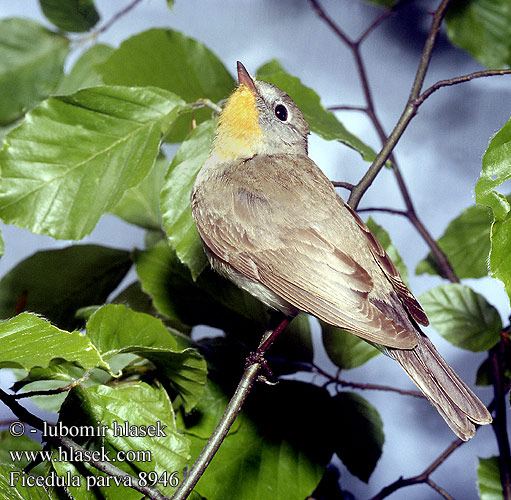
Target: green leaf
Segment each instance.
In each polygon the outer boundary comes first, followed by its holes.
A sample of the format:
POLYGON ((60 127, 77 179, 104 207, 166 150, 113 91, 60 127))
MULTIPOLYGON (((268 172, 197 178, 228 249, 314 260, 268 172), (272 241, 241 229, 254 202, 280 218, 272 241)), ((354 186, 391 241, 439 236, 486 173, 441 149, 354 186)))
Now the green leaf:
POLYGON ((511 300, 511 254, 509 250, 511 247, 511 216, 504 221, 495 221, 492 226, 491 231, 491 238, 492 246, 489 261, 493 276, 501 280, 504 284, 508 295, 511 300))
POLYGON ((107 59, 115 49, 107 45, 98 43, 82 54, 82 56, 78 59, 69 73, 64 76, 54 93, 59 95, 66 94, 71 94, 84 88, 98 86, 104 83, 95 69, 95 65, 100 63, 107 59))
POLYGON ((380 353, 380 351, 360 338, 351 333, 336 327, 320 322, 322 330, 322 338, 324 347, 329 358, 335 365, 342 369, 350 369, 362 365, 380 353))
MULTIPOLYGON (((245 344, 251 345, 255 348, 267 326, 268 317, 265 306, 256 299, 210 269, 205 270, 195 283, 192 279, 189 269, 179 262, 173 250, 163 241, 146 251, 135 251, 134 256, 137 272, 142 283, 142 290, 152 297, 155 307, 168 318, 168 323, 183 332, 183 325, 192 326, 204 324, 223 330, 245 344)), ((289 360, 312 361, 312 346, 309 328, 306 320, 299 319, 293 321, 278 339, 272 349, 272 356, 281 356, 289 360)))
POLYGON ((96 10, 92 0, 39 0, 40 5, 43 12, 47 19, 60 29, 66 32, 84 32, 89 30, 99 21, 100 17, 96 10))
POLYGON ((173 327, 183 331, 182 325, 194 326, 198 324, 205 324, 232 331, 239 329, 254 333, 258 330, 261 335, 265 327, 264 309, 256 299, 245 293, 209 269, 203 272, 197 281, 193 282, 189 269, 179 262, 174 252, 164 240, 147 251, 135 251, 134 258, 137 273, 142 283, 142 290, 152 297, 155 307, 166 316, 173 327))
POLYGON ((367 482, 375 467, 382 453, 382 448, 385 438, 383 431, 383 424, 378 412, 368 401, 354 393, 342 392, 333 397, 333 412, 335 428, 338 432, 334 432, 331 437, 335 445, 335 451, 349 471, 363 481, 367 482))
POLYGON ((0 257, 2 257, 4 253, 5 248, 4 246, 4 242, 2 237, 0 233, 0 257))
POLYGON ((138 185, 126 191, 123 197, 111 212, 111 213, 120 217, 127 222, 148 229, 161 230, 162 224, 159 199, 164 182, 165 176, 169 167, 169 161, 165 156, 159 155, 149 175, 138 185))
MULTIPOLYGON (((227 396, 220 386, 208 378, 205 385, 205 389, 197 406, 193 412, 185 415, 181 412, 177 412, 176 419, 178 428, 185 429, 187 435, 202 439, 207 441, 213 432, 221 418, 229 401, 227 396)), ((232 435, 239 430, 241 419, 237 418, 229 430, 228 435, 232 435)))
POLYGON ((476 376, 476 385, 481 386, 487 386, 492 384, 491 366, 489 358, 486 358, 481 364, 478 369, 476 376))
POLYGON ((475 188, 477 203, 488 206, 492 208, 495 219, 491 228, 491 248, 489 261, 493 276, 498 278, 504 283, 507 293, 511 298, 511 257, 508 250, 511 243, 511 217, 510 212, 511 208, 510 199, 494 189, 511 178, 511 121, 510 119, 492 139, 483 157, 482 171, 481 176, 475 188))
POLYGON ((110 301, 115 304, 123 304, 135 311, 157 316, 158 312, 154 307, 150 296, 142 291, 140 280, 135 282, 128 286, 110 301))
POLYGON ((152 29, 131 37, 123 42, 120 46, 105 62, 98 64, 96 69, 102 76, 105 83, 113 85, 146 86, 153 86, 173 92, 189 103, 201 98, 208 98, 215 102, 224 98, 233 90, 234 81, 218 57, 199 41, 192 39, 177 31, 161 29, 152 29))
POLYGON ((272 60, 258 69, 257 74, 257 78, 272 83, 287 93, 294 101, 301 110, 309 125, 312 131, 316 133, 326 140, 337 140, 360 153, 364 160, 369 161, 373 161, 376 155, 374 151, 357 137, 349 132, 333 113, 328 111, 322 106, 318 94, 310 88, 302 84, 299 79, 288 74, 277 60, 272 60))
POLYGON ((477 470, 478 476, 478 487, 480 500, 504 500, 504 498, 500 476, 499 465, 499 457, 492 457, 488 458, 479 458, 479 465, 477 470))
POLYGON ((22 478, 25 474, 21 469, 9 464, 0 464, 0 496, 2 500, 52 500, 45 488, 41 486, 33 486, 23 485, 22 478))
MULTIPOLYGON (((218 57, 203 44, 177 31, 161 29, 152 29, 126 39, 107 61, 96 66, 105 83, 117 85, 140 86, 154 86, 174 92, 187 102, 191 103, 200 99, 207 98, 214 102, 226 98, 234 88, 234 81, 218 57)), ((190 116, 184 116, 176 123, 169 140, 182 141, 190 130, 190 116)), ((211 117, 211 109, 198 109, 193 112, 193 119, 198 123, 211 117)))
POLYGON ((491 140, 487 149, 483 157, 481 175, 475 187, 476 201, 478 204, 488 206, 492 208, 494 215, 497 220, 504 220, 510 212, 510 203, 506 197, 494 190, 507 180, 511 178, 511 120, 509 120, 491 140))
POLYGON ((37 23, 27 19, 12 18, 0 20, 0 96, 0 125, 8 124, 21 116, 51 93, 62 76, 64 61, 69 50, 69 41, 63 37, 51 32, 37 23))
POLYGON ((133 352, 150 360, 156 367, 160 373, 159 378, 166 388, 170 387, 174 391, 180 396, 183 402, 185 411, 190 411, 194 408, 202 394, 207 374, 206 360, 194 349, 188 348, 183 350, 171 351, 167 349, 145 348, 133 349, 133 352))
POLYGON ((152 298, 153 304, 157 311, 163 315, 171 326, 181 331, 191 330, 191 325, 187 325, 188 318, 185 311, 192 305, 190 299, 194 295, 189 295, 193 290, 188 284, 187 268, 179 262, 174 253, 169 247, 166 241, 161 241, 147 251, 134 251, 133 258, 138 276, 139 276, 143 292, 152 298))
POLYGON ((387 232, 383 227, 379 225, 370 217, 367 221, 366 224, 382 246, 397 268, 405 284, 409 287, 408 271, 406 266, 395 246, 393 245, 387 232))
POLYGON ((497 310, 487 302, 483 296, 478 294, 468 287, 460 284, 445 284, 432 289, 421 295, 420 300, 433 326, 443 337, 454 345, 472 351, 486 351, 498 342, 502 324, 500 316, 497 310))
POLYGON ((70 332, 57 328, 47 321, 33 314, 23 313, 11 319, 0 321, 0 367, 19 367, 28 370, 36 366, 47 367, 53 359, 59 358, 78 363, 85 369, 91 369, 99 366, 108 370, 108 366, 103 360, 94 346, 86 336, 78 332, 70 332))
POLYGON ((61 249, 38 252, 20 263, 5 275, 0 282, 0 318, 7 318, 23 310, 27 310, 43 315, 60 327, 70 329, 77 327, 81 322, 75 318, 76 311, 81 307, 93 304, 102 304, 113 290, 117 287, 132 265, 129 252, 95 245, 77 245, 61 249))
MULTIPOLYGON (((153 387, 143 383, 114 387, 102 385, 93 386, 85 390, 78 387, 71 391, 61 410, 61 421, 65 427, 85 425, 98 427, 98 422, 107 429, 104 437, 89 438, 80 436, 75 439, 82 445, 86 444, 93 449, 105 449, 110 459, 115 458, 117 452, 145 451, 145 457, 131 459, 129 455, 123 460, 117 459, 115 464, 136 477, 141 472, 156 471, 159 478, 165 471, 169 475, 174 471, 179 472, 178 479, 182 481, 182 473, 189 457, 189 440, 176 429, 173 408, 166 392, 161 388, 153 387), (158 422, 163 434, 152 436, 148 435, 142 436, 124 435, 125 426, 135 432, 153 426, 157 430, 158 422)), ((140 493, 121 486, 117 488, 112 480, 109 487, 98 488, 103 498, 113 499, 124 498, 140 498, 140 493)), ((73 497, 80 498, 85 493, 86 480, 82 475, 82 485, 80 489, 69 488, 73 497)), ((64 474, 69 468, 68 462, 52 462, 59 474, 64 474)), ((174 489, 170 485, 166 487, 158 484, 160 491, 170 496, 174 489)), ((99 474, 96 470, 83 465, 98 478, 99 474)))
MULTIPOLYGON (((0 432, 0 463, 6 464, 12 462, 13 462, 10 452, 14 450, 19 451, 36 451, 42 449, 41 444, 37 442, 25 435, 14 437, 9 431, 5 430, 0 432)), ((25 458, 16 461, 16 466, 22 469, 30 462, 25 458)))
POLYGON ((508 0, 454 0, 450 5, 446 16, 447 34, 453 44, 469 52, 474 58, 490 68, 501 68, 508 67, 511 63, 511 5, 508 0))
MULTIPOLYGON (((310 495, 321 479, 325 466, 330 459, 332 451, 330 431, 332 424, 328 417, 330 413, 330 398, 324 389, 305 383, 281 380, 277 386, 271 387, 258 386, 251 394, 242 413, 238 417, 237 428, 228 435, 196 487, 199 494, 211 500, 229 498, 257 500, 268 499, 302 500, 310 495), (304 411, 304 407, 315 408, 312 412, 304 411), (267 418, 270 407, 272 418, 267 418)), ((206 442, 206 438, 199 438, 196 434, 205 434, 201 418, 227 404, 225 396, 222 402, 208 398, 206 402, 214 407, 212 409, 205 404, 199 407, 199 415, 190 415, 198 421, 199 432, 195 433, 195 425, 190 425, 186 431, 192 442, 192 456, 196 457, 206 442)))
POLYGON ((38 234, 44 234, 63 239, 79 239, 92 231, 102 215, 118 203, 126 190, 140 183, 149 173, 157 156, 162 136, 167 132, 183 102, 175 95, 160 89, 113 87, 96 87, 82 90, 71 96, 50 98, 32 111, 22 125, 6 135, 0 155, 2 174, 0 193, 0 216, 6 223, 15 224, 38 234))
POLYGON ((3 139, 9 132, 15 128, 21 123, 22 119, 20 118, 4 126, 0 126, 0 150, 3 144, 3 139))
POLYGON ((143 313, 136 312, 123 305, 107 304, 96 311, 86 324, 87 334, 105 360, 122 352, 128 352, 141 347, 149 347, 173 350, 177 349, 177 342, 171 333, 159 319, 143 313))
POLYGON ((190 200, 192 188, 198 173, 209 154, 217 123, 212 120, 208 120, 197 127, 185 140, 174 157, 167 174, 160 201, 164 226, 170 243, 175 250, 179 259, 190 268, 193 279, 196 279, 208 264, 191 211, 190 200))
MULTIPOLYGON (((293 367, 293 362, 297 361, 301 363, 312 363, 314 355, 309 319, 306 314, 300 314, 290 323, 276 341, 271 350, 268 356, 272 369, 278 373, 291 373, 295 371, 300 371, 299 367, 293 367), (281 361, 282 366, 276 366, 276 361, 281 361), (291 363, 289 366, 287 362, 291 363)), ((240 336, 242 339, 243 333, 240 336)))
POLYGON ((144 357, 153 362, 162 375, 161 381, 170 385, 183 399, 186 411, 190 411, 201 397, 207 374, 206 364, 203 358, 193 349, 179 349, 176 340, 160 320, 146 314, 133 311, 122 305, 106 305, 99 309, 90 319, 87 324, 87 334, 95 345, 105 361, 120 353, 133 353, 144 357))
MULTIPOLYGON (((450 222, 444 233, 437 241, 438 245, 448 258, 455 272, 460 279, 471 278, 480 278, 488 275, 488 256, 490 252, 490 240, 491 216, 487 207, 475 205, 464 210, 460 215, 450 222)), ((419 262, 416 269, 416 274, 441 274, 440 269, 432 253, 430 251, 425 259, 419 262)))

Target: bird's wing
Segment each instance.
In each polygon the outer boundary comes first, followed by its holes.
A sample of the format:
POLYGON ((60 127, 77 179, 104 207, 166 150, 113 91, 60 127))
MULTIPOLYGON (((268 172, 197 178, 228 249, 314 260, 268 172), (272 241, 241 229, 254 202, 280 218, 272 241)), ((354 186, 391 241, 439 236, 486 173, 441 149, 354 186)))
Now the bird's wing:
POLYGON ((214 188, 216 192, 207 197, 208 206, 194 213, 201 237, 210 250, 245 276, 262 284, 300 310, 311 314, 329 323, 348 330, 371 342, 397 348, 413 348, 417 343, 417 334, 398 296, 403 297, 413 306, 411 314, 415 317, 415 309, 422 310, 401 280, 397 271, 381 247, 358 217, 349 211, 335 192, 330 182, 307 156, 280 155, 275 157, 257 157, 222 172, 222 183, 213 183, 204 189, 214 188))
POLYGON ((400 274, 396 267, 381 245, 366 225, 354 210, 348 205, 341 200, 345 208, 350 212, 363 234, 368 241, 370 249, 380 267, 390 281, 398 296, 405 306, 409 313, 416 322, 424 326, 429 326, 429 321, 422 307, 404 283, 400 274))

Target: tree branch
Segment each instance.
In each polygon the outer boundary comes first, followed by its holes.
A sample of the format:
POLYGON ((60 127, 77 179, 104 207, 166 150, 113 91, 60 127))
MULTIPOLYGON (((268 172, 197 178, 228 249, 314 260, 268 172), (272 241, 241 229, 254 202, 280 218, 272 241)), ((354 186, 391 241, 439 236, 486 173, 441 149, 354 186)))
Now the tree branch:
MULTIPOLYGON (((459 281, 448 259, 418 217, 410 195, 400 171, 397 161, 393 155, 392 151, 420 104, 417 100, 418 93, 422 86, 436 38, 449 0, 444 0, 435 14, 430 32, 427 39, 409 99, 404 112, 390 136, 386 134, 376 112, 365 68, 360 51, 360 44, 373 29, 383 20, 387 18, 389 13, 381 16, 367 28, 357 41, 351 41, 343 31, 329 17, 316 0, 310 0, 316 12, 334 31, 340 38, 352 51, 361 82, 366 102, 366 107, 349 107, 366 113, 372 122, 382 142, 382 149, 369 169, 359 183, 350 189, 351 193, 348 202, 352 207, 356 209, 361 198, 385 163, 390 158, 395 176, 407 209, 403 214, 407 216, 410 221, 427 244, 437 261, 444 277, 455 283, 459 281)), ((395 7, 403 5, 405 1, 397 3, 395 7)), ((343 108, 336 105, 336 109, 343 108)))
POLYGON ((507 421, 506 394, 504 380, 505 363, 506 355, 505 351, 506 346, 503 340, 500 340, 490 351, 489 355, 494 392, 495 410, 494 418, 492 424, 499 450, 499 468, 504 500, 511 500, 511 454, 506 419, 507 421))
MULTIPOLYGON (((138 478, 134 477, 117 467, 108 462, 97 461, 89 457, 90 455, 85 448, 67 437, 57 436, 47 436, 47 441, 51 442, 62 447, 68 451, 78 452, 74 456, 80 455, 87 458, 83 460, 97 469, 111 476, 120 477, 125 477, 129 475, 132 488, 142 493, 152 500, 168 500, 168 498, 155 488, 148 486, 141 486, 138 478)), ((30 412, 11 396, 4 391, 0 389, 0 400, 21 420, 43 432, 46 422, 30 412)))
POLYGON ((369 169, 352 191, 348 202, 352 208, 356 209, 362 196, 369 187, 389 157, 397 143, 413 117, 417 111, 417 106, 416 101, 420 93, 431 58, 433 48, 440 30, 442 20, 449 4, 450 0, 442 0, 433 17, 433 21, 427 38, 408 101, 403 112, 396 125, 391 133, 369 169))
POLYGON ((418 217, 413 209, 401 210, 385 207, 371 207, 367 208, 358 209, 357 212, 373 211, 377 211, 399 215, 407 217, 417 231, 422 237, 432 252, 438 263, 443 276, 453 283, 459 283, 459 279, 455 273, 445 253, 441 250, 436 241, 429 232, 418 217))
POLYGON ((450 263, 449 260, 445 254, 440 248, 435 240, 415 213, 415 211, 407 216, 411 222, 422 237, 430 249, 437 261, 444 277, 453 283, 459 283, 460 281, 450 263))
POLYGON ((172 500, 183 500, 187 498, 211 461, 225 438, 240 411, 245 400, 257 379, 261 370, 265 364, 264 356, 277 337, 285 328, 290 323, 290 318, 284 318, 275 329, 267 329, 255 354, 248 357, 246 368, 236 390, 229 403, 216 428, 190 470, 186 477, 181 483, 172 497, 172 500))
POLYGON ((421 474, 408 478, 403 478, 401 477, 394 482, 384 488, 376 495, 369 500, 382 500, 400 488, 416 484, 426 483, 447 499, 453 499, 445 491, 430 480, 429 477, 454 451, 464 443, 461 439, 457 439, 450 444, 438 458, 433 461, 431 465, 424 470, 421 474))

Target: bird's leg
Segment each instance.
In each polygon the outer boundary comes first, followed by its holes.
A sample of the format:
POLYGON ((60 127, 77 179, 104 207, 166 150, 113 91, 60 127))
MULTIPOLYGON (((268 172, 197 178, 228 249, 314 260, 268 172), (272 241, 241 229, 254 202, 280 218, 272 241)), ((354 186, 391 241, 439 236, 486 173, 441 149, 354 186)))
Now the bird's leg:
POLYGON ((263 337, 255 354, 257 355, 259 354, 264 355, 274 342, 280 334, 289 324, 292 318, 287 316, 283 317, 281 313, 277 315, 273 315, 270 319, 268 327, 263 337), (273 326, 276 322, 277 326, 273 327, 273 326))
POLYGON ((261 365, 266 373, 266 375, 259 375, 258 380, 270 385, 275 385, 275 383, 271 383, 266 376, 272 376, 272 373, 264 356, 279 335, 287 326, 290 322, 292 318, 288 317, 284 317, 283 320, 281 313, 277 316, 272 315, 270 319, 269 324, 264 334, 257 350, 249 355, 246 361, 245 368, 256 363, 261 365), (279 323, 275 323, 277 319, 279 323), (276 324, 278 326, 272 326, 276 324))

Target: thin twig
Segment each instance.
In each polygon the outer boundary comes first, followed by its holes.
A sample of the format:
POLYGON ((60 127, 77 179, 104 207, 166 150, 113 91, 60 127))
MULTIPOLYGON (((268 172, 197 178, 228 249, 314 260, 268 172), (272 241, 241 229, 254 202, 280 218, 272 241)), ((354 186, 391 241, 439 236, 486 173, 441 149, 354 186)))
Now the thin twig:
POLYGON ((374 384, 357 383, 343 380, 338 378, 338 376, 341 370, 334 376, 324 370, 318 365, 311 363, 313 370, 317 373, 328 379, 330 383, 338 385, 342 387, 349 387, 362 390, 369 390, 388 391, 423 399, 426 397, 421 392, 412 390, 405 390, 389 386, 374 384))
POLYGON ((358 37, 357 43, 360 45, 370 33, 371 33, 383 22, 391 15, 397 10, 404 6, 406 4, 410 2, 410 0, 401 0, 386 10, 371 23, 362 34, 358 37))
MULTIPOLYGON (((429 479, 429 477, 453 452, 465 442, 460 439, 457 439, 450 444, 439 457, 433 461, 431 465, 426 468, 421 474, 408 478, 403 478, 401 477, 389 485, 383 488, 378 494, 371 498, 371 500, 381 500, 387 497, 395 491, 403 487, 411 485, 425 483, 427 484, 440 493, 439 489, 444 491, 429 479)), ((443 498, 452 499, 446 492, 443 498)))
POLYGON ((122 17, 134 8, 134 7, 143 0, 133 0, 130 4, 123 9, 119 11, 106 23, 93 34, 97 35, 106 31, 116 22, 122 17))
POLYGON ((457 77, 438 81, 426 90, 417 98, 415 102, 418 107, 433 93, 441 88, 467 82, 476 79, 494 76, 511 75, 511 69, 497 69, 495 70, 488 70, 480 71, 457 77))
POLYGON ((354 184, 342 181, 332 181, 332 185, 335 187, 338 187, 346 189, 350 191, 354 188, 354 184))
POLYGON ((196 101, 187 105, 182 112, 187 110, 185 109, 189 108, 192 109, 196 109, 200 108, 207 107, 211 108, 216 114, 220 114, 222 110, 222 107, 218 104, 214 103, 209 99, 205 98, 201 98, 196 101))
POLYGON ((413 390, 407 390, 396 388, 395 387, 376 384, 372 384, 358 383, 346 381, 341 379, 338 379, 333 382, 343 387, 349 387, 358 389, 363 390, 373 390, 394 392, 402 395, 406 395, 422 399, 425 399, 425 397, 421 392, 413 390))
POLYGON ((367 108, 363 106, 340 105, 339 105, 328 106, 327 109, 329 111, 350 111, 367 112, 367 108))
POLYGON ((10 395, 10 397, 16 400, 38 396, 47 396, 59 394, 70 391, 74 387, 86 381, 92 371, 93 370, 87 370, 81 378, 75 380, 69 384, 65 386, 58 388, 54 389, 44 390, 31 391, 23 393, 10 395))
MULTIPOLYGON (((165 496, 154 487, 146 486, 142 486, 137 478, 129 474, 108 462, 104 462, 93 459, 88 451, 83 447, 69 438, 60 436, 47 436, 46 439, 54 444, 59 445, 69 452, 73 451, 75 456, 83 456, 85 461, 97 469, 109 475, 122 478, 129 476, 132 488, 142 493, 152 500, 168 500, 168 497, 165 496)), ((0 389, 0 399, 20 420, 41 431, 42 431, 49 425, 44 421, 26 409, 10 395, 0 389)))
POLYGON ((369 207, 365 208, 360 208, 356 211, 359 213, 373 211, 375 211, 387 213, 408 217, 408 212, 404 210, 395 209, 387 207, 369 207))
POLYGON ((247 358, 247 365, 241 380, 225 411, 213 433, 185 478, 181 483, 172 497, 172 500, 182 500, 186 499, 195 486, 198 481, 213 458, 216 452, 227 435, 231 427, 240 411, 245 400, 257 379, 261 370, 265 366, 264 356, 266 352, 271 346, 276 338, 285 328, 290 322, 290 318, 284 318, 275 329, 267 329, 255 354, 247 358))
POLYGON ((356 44, 356 42, 350 39, 333 21, 326 13, 317 0, 309 0, 313 8, 319 17, 322 18, 337 35, 340 38, 349 46, 352 46, 356 44))
POLYGON ((442 488, 438 485, 432 480, 428 477, 425 482, 427 484, 438 493, 445 499, 448 500, 454 500, 454 498, 450 495, 442 488))

